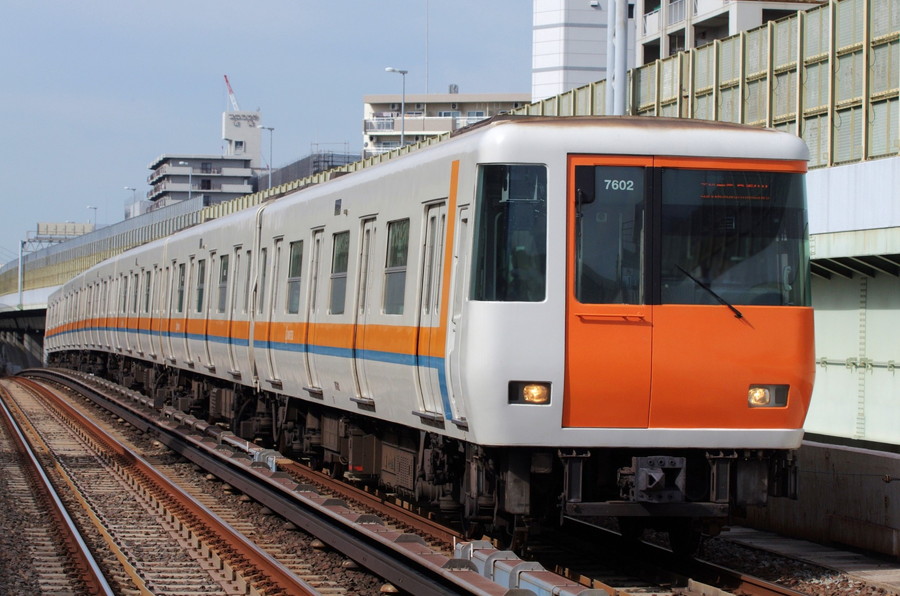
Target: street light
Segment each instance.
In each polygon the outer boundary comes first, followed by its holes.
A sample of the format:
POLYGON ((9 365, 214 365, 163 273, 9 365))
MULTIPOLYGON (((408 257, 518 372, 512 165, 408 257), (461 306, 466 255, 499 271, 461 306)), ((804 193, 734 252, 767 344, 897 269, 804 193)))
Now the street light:
POLYGON ((23 254, 26 243, 25 240, 20 241, 18 259, 18 310, 23 310, 23 297, 24 281, 23 258, 23 254))
POLYGON ((272 178, 273 154, 272 150, 273 136, 274 128, 260 125, 257 125, 257 128, 268 130, 270 134, 270 153, 268 167, 268 188, 272 188, 272 178))
POLYGON ((97 211, 98 207, 89 205, 88 207, 87 205, 87 209, 91 209, 95 212, 93 217, 94 221, 94 229, 96 229, 97 223, 97 211))
POLYGON ((402 80, 401 111, 401 137, 400 142, 401 148, 405 143, 405 77, 409 70, 404 70, 391 67, 386 67, 384 71, 389 72, 401 74, 402 80))
MULTIPOLYGON (((192 166, 189 170, 189 181, 188 200, 190 201, 192 197, 192 173, 193 169, 192 166)), ((184 166, 189 166, 188 162, 183 161, 179 161, 177 165, 184 166)))

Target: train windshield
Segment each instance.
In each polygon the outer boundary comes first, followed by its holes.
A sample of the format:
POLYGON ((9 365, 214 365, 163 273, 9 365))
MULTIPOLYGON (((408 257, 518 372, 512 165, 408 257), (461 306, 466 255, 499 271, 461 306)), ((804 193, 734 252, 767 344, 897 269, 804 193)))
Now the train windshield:
POLYGON ((546 226, 547 176, 545 165, 484 165, 479 168, 478 197, 479 207, 476 216, 475 249, 471 295, 472 300, 533 302, 544 301, 546 293, 546 226))
POLYGON ((801 174, 750 171, 664 169, 661 173, 660 302, 664 304, 713 304, 722 299, 733 305, 810 305, 807 232, 803 180, 801 174))

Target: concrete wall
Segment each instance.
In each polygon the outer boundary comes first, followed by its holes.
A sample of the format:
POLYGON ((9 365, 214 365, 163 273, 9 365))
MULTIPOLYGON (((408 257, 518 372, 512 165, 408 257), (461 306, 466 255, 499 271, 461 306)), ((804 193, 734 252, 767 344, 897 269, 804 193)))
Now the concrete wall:
POLYGON ((9 332, 0 332, 0 374, 14 374, 25 368, 38 367, 42 365, 42 336, 38 334, 9 332))
POLYGON ((771 498, 767 507, 751 510, 744 522, 752 526, 823 543, 837 543, 853 547, 891 555, 900 559, 900 455, 806 442, 798 453, 799 476, 798 481, 798 500, 771 498))

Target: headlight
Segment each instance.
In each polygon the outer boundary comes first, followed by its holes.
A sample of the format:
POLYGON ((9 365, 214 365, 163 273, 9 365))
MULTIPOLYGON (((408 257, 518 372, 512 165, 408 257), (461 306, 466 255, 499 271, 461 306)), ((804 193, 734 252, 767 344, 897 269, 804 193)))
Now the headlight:
POLYGON ((522 381, 511 381, 509 384, 508 403, 539 405, 545 405, 550 403, 550 383, 544 382, 522 381))
POLYGON ((748 392, 748 407, 754 408, 763 407, 783 407, 787 405, 788 385, 750 385, 748 392))

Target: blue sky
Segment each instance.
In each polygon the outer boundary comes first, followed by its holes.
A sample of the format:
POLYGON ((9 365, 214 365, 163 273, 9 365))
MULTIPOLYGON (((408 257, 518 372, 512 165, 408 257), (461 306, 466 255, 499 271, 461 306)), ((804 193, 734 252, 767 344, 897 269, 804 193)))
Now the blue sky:
POLYGON ((99 225, 121 220, 133 193, 124 188, 136 186, 138 197, 146 195, 149 162, 163 153, 222 153, 221 113, 229 107, 223 76, 227 74, 242 109, 262 111, 262 125, 274 127, 273 151, 276 168, 307 154, 315 142, 341 151, 345 142, 357 152, 361 144, 362 97, 367 94, 400 93, 400 78, 383 70, 388 66, 407 69, 407 93, 443 92, 454 82, 462 93, 530 92, 532 2, 528 0, 378 0, 264 0, 256 3, 204 0, 139 2, 124 0, 6 2, 0 31, 0 107, 5 116, 0 173, 0 263, 14 259, 21 239, 40 222, 93 221, 95 211, 99 225))

